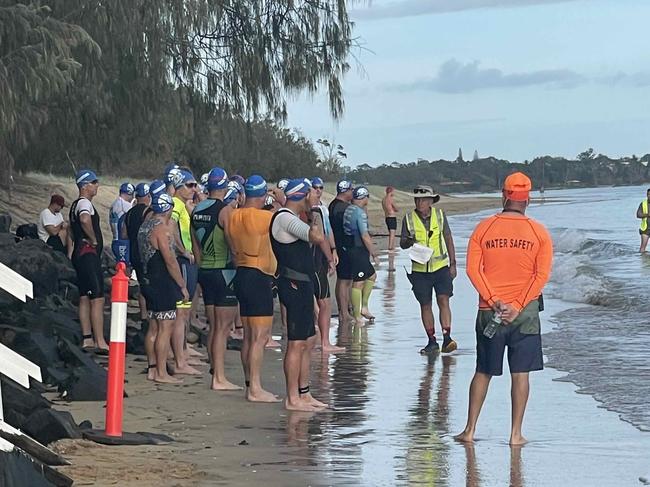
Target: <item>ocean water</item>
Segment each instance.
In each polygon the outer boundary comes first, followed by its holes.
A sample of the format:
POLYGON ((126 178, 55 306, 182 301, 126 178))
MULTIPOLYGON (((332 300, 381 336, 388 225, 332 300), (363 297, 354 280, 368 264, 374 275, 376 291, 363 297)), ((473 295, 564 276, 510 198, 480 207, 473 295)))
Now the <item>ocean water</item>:
POLYGON ((650 316, 646 296, 650 296, 650 259, 638 255, 638 223, 634 213, 646 189, 629 187, 547 191, 545 203, 531 205, 530 214, 548 227, 555 241, 555 259, 552 278, 545 291, 547 309, 541 317, 547 369, 531 375, 531 394, 523 432, 530 441, 524 448, 509 449, 507 442, 510 424, 509 375, 493 379, 478 426, 476 445, 466 446, 455 442, 452 435, 461 431, 466 419, 468 387, 475 369, 475 321, 477 296, 464 271, 467 240, 478 221, 496 210, 449 218, 455 239, 459 269, 452 300, 453 334, 460 348, 450 356, 422 356, 417 352, 426 342, 417 305, 404 269, 409 267, 408 253, 383 254, 370 306, 378 319, 363 326, 333 326, 332 339, 347 348, 345 353, 327 356, 315 354, 311 382, 315 396, 331 405, 332 411, 320 414, 286 414, 280 425, 286 432, 287 461, 259 466, 304 475, 312 486, 330 485, 387 486, 401 485, 448 486, 604 486, 637 485, 650 477, 647 452, 650 448, 650 416, 647 405, 650 392, 650 316), (389 261, 397 272, 387 272, 389 261))
MULTIPOLYGON (((557 301, 562 311, 550 317, 556 328, 544 336, 545 353, 548 359, 547 365, 567 373, 565 380, 575 383, 580 393, 590 394, 607 409, 617 412, 621 418, 643 431, 650 431, 650 409, 648 401, 650 394, 650 255, 639 255, 638 250, 640 239, 638 233, 639 221, 635 216, 638 205, 645 196, 647 187, 609 187, 602 188, 546 191, 544 204, 533 204, 527 213, 546 225, 553 237, 555 253, 552 277, 545 291, 546 297, 557 301)), ((462 235, 484 214, 457 222, 462 235)))

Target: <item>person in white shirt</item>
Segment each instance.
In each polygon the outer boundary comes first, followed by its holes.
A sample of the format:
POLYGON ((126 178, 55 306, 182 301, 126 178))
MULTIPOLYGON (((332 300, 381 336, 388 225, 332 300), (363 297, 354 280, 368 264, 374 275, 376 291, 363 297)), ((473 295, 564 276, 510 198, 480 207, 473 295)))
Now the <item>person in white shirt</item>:
POLYGON ((37 226, 38 234, 40 239, 55 250, 66 253, 67 247, 67 240, 68 226, 63 217, 61 211, 65 204, 65 200, 61 195, 53 194, 48 207, 41 212, 37 226))
POLYGON ((120 219, 132 208, 133 204, 135 189, 133 184, 126 182, 120 186, 120 192, 118 198, 112 203, 109 214, 109 223, 113 236, 113 240, 119 240, 119 235, 120 219))

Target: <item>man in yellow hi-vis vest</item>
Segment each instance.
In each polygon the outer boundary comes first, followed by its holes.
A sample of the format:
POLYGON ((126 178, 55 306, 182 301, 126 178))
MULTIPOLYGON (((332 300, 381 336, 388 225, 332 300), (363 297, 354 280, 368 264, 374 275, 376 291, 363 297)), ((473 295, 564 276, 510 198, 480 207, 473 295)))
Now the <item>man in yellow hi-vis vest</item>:
POLYGON ((639 231, 641 238, 640 252, 642 253, 646 251, 646 247, 650 238, 650 213, 649 209, 650 203, 650 189, 648 189, 646 199, 642 201, 637 210, 637 218, 641 219, 641 222, 639 231))
POLYGON ((457 349, 457 344, 451 337, 451 313, 449 300, 453 293, 453 280, 457 274, 454 242, 444 211, 432 206, 441 199, 430 186, 418 185, 413 191, 415 210, 406 213, 402 221, 400 248, 409 250, 412 263, 412 272, 409 277, 414 295, 420 305, 422 322, 428 337, 428 344, 419 352, 423 354, 436 352, 440 349, 435 336, 434 318, 432 307, 432 293, 434 289, 439 310, 439 317, 443 334, 442 353, 450 353, 457 349))

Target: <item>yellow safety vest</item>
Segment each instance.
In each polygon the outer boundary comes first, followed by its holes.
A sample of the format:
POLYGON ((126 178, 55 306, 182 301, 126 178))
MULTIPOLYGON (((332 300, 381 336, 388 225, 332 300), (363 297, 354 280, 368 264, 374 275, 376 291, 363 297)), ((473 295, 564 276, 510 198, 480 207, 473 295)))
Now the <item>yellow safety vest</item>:
MULTIPOLYGON (((648 218, 642 218, 641 221, 640 230, 642 231, 646 231, 648 227, 648 218)), ((644 199, 641 204, 642 208, 642 213, 647 214, 648 214, 648 200, 644 199)))
POLYGON ((425 264, 421 264, 412 260, 412 272, 434 272, 444 267, 449 266, 449 258, 446 244, 443 233, 444 225, 444 215, 441 209, 432 208, 429 229, 426 229, 423 222, 414 210, 411 211, 405 215, 407 228, 410 234, 415 236, 415 242, 430 248, 433 250, 432 258, 425 264))

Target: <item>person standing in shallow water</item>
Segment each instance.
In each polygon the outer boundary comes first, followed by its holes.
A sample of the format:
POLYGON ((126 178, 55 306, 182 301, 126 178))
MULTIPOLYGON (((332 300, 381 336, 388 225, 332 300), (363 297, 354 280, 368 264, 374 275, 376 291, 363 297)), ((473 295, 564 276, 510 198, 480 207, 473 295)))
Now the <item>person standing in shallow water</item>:
POLYGON ((432 207, 441 199, 430 186, 419 185, 412 191, 416 208, 405 215, 402 222, 400 245, 401 249, 408 249, 417 244, 419 248, 428 253, 429 257, 426 261, 418 262, 412 259, 412 272, 409 277, 414 295, 420 305, 422 323, 428 338, 428 344, 419 352, 423 354, 436 352, 440 349, 435 334, 435 323, 432 307, 432 292, 435 291, 443 337, 442 353, 450 353, 457 349, 457 344, 451 337, 451 312, 449 300, 453 295, 453 280, 457 275, 455 248, 450 228, 444 210, 432 207))
POLYGON ((640 252, 645 253, 647 245, 650 238, 650 208, 650 189, 648 189, 646 198, 640 204, 637 210, 636 217, 641 219, 639 233, 641 237, 640 252))
POLYGON ((479 309, 476 322, 477 353, 476 370, 470 386, 467 427, 455 439, 465 442, 473 442, 477 422, 492 376, 502 376, 503 354, 508 346, 508 360, 512 383, 511 387, 512 417, 510 445, 523 445, 526 441, 522 434, 522 424, 529 393, 529 371, 543 370, 543 362, 539 314, 541 292, 550 276, 553 251, 551 238, 545 227, 524 214, 529 204, 530 179, 522 173, 516 172, 506 178, 503 189, 503 212, 488 218, 479 223, 469 240, 467 256, 467 274, 479 294, 479 309), (484 335, 485 328, 493 321, 501 322, 492 338, 484 335))
MULTIPOLYGON (((388 240, 388 249, 390 253, 395 250, 395 238, 397 226, 397 216, 398 208, 395 204, 393 196, 394 196, 394 188, 391 186, 387 186, 385 190, 386 194, 382 200, 382 207, 384 212, 387 229, 389 233, 388 240)), ((388 271, 395 271, 390 265, 388 271)))

